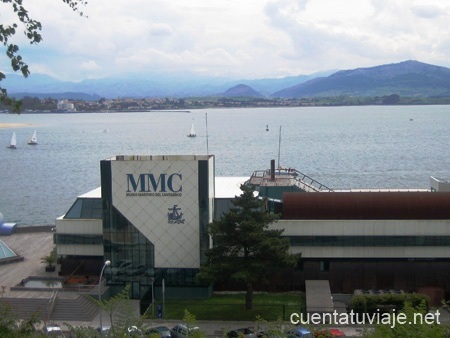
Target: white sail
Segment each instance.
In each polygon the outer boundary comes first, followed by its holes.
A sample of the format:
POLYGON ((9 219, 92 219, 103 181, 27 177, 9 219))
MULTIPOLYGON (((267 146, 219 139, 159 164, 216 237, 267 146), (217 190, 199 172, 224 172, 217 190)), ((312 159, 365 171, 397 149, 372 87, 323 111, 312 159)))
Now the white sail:
POLYGON ((191 137, 196 137, 196 135, 194 127, 194 123, 192 123, 191 126, 190 133, 186 136, 191 137))
POLYGON ((11 138, 10 145, 9 144, 8 148, 15 149, 16 149, 16 145, 17 143, 16 138, 16 134, 14 131, 11 138))
POLYGON ((35 129, 29 141, 28 140, 28 144, 32 145, 36 145, 37 143, 37 134, 35 129))

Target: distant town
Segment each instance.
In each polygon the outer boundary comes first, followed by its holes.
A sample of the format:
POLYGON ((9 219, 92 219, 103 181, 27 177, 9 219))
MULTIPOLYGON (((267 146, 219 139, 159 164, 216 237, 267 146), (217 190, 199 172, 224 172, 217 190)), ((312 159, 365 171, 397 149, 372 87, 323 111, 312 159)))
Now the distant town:
MULTIPOLYGON (((344 106, 367 105, 411 105, 450 104, 450 97, 446 96, 440 97, 402 97, 396 94, 387 96, 373 97, 359 97, 347 96, 325 97, 293 98, 236 97, 213 97, 191 98, 127 98, 107 99, 103 98, 97 101, 65 99, 60 100, 52 98, 22 97, 21 113, 55 113, 118 112, 139 112, 163 110, 181 110, 215 108, 239 108, 262 107, 300 107, 323 106, 344 106)), ((6 107, 1 107, 1 111, 5 113, 9 112, 6 107)))

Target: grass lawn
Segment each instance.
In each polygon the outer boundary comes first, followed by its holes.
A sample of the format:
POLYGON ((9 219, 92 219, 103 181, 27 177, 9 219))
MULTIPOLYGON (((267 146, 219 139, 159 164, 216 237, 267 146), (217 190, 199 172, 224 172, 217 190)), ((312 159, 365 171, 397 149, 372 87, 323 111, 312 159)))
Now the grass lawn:
MULTIPOLYGON (((253 301, 253 310, 245 310, 245 293, 214 293, 210 299, 200 300, 166 300, 165 305, 164 318, 181 320, 183 318, 185 309, 195 316, 197 320, 223 320, 254 321, 258 316, 265 320, 271 321, 279 319, 288 320, 291 313, 295 312, 300 313, 305 305, 305 297, 303 293, 255 293, 253 301)), ((157 299, 154 304, 161 304, 162 300, 157 299)), ((150 316, 151 318, 151 310, 149 310, 150 316)))

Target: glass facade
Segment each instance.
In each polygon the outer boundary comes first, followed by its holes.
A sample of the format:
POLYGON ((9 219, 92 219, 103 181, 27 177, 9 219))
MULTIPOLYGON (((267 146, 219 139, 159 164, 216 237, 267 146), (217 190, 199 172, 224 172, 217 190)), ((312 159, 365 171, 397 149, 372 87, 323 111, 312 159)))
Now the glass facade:
POLYGON ((207 161, 199 161, 198 187, 199 191, 199 202, 200 240, 200 259, 202 263, 206 262, 205 251, 209 248, 209 244, 210 240, 208 231, 207 227, 209 222, 209 217, 210 213, 209 206, 209 194, 208 187, 209 183, 208 179, 209 177, 208 172, 209 170, 207 161))
POLYGON ((64 218, 67 219, 102 219, 102 204, 101 199, 95 198, 78 198, 66 214, 64 218))
POLYGON ((105 260, 110 260, 111 264, 105 271, 109 282, 122 284, 126 282, 139 282, 140 285, 151 285, 154 280, 155 273, 154 264, 154 245, 146 238, 118 211, 112 207, 112 221, 104 224, 103 242, 104 244, 105 260))
POLYGON ((56 233, 54 236, 54 243, 58 245, 62 244, 71 245, 73 244, 78 245, 99 245, 103 244, 103 235, 91 235, 69 234, 60 234, 56 233))

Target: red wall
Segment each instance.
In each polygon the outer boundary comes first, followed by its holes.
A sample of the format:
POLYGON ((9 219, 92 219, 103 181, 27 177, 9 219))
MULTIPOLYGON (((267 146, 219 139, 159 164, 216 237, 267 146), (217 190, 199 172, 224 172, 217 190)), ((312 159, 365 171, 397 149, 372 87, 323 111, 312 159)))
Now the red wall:
POLYGON ((283 214, 282 219, 388 219, 450 219, 450 192, 331 192, 309 193, 291 193, 283 193, 283 214))

